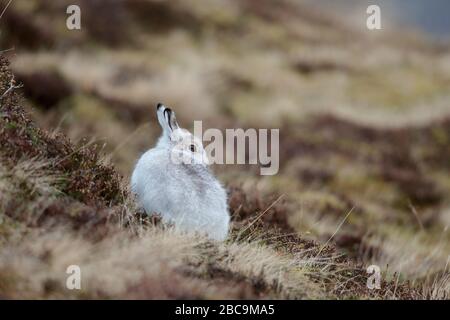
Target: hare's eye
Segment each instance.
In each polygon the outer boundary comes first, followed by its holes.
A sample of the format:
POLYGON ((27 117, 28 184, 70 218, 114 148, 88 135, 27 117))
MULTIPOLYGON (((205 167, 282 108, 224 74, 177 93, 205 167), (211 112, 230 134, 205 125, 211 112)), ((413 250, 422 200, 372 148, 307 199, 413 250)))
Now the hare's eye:
POLYGON ((189 148, 191 152, 195 152, 196 150, 196 148, 194 144, 191 144, 189 147, 189 148))

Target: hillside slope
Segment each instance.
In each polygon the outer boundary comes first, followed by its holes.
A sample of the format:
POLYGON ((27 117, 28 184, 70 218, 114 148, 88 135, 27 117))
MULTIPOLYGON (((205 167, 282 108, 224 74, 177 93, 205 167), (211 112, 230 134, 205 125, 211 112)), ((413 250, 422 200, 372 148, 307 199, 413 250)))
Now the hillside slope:
POLYGON ((120 178, 111 166, 103 164, 96 149, 85 145, 73 146, 63 134, 53 135, 37 127, 19 104, 17 89, 6 92, 14 82, 5 59, 1 56, 1 105, 0 132, 1 142, 0 155, 1 217, 0 248, 0 297, 5 298, 294 298, 384 298, 417 298, 421 295, 405 284, 383 282, 383 290, 371 291, 366 288, 367 275, 362 267, 329 247, 294 236, 286 220, 287 208, 278 201, 266 202, 254 194, 246 194, 239 188, 230 188, 230 206, 241 213, 234 216, 234 230, 229 241, 223 244, 212 243, 200 237, 180 234, 161 225, 157 220, 144 217, 134 209, 125 190, 120 185, 120 178), (80 266, 82 271, 82 289, 73 291, 65 288, 66 268, 74 264, 80 266), (254 220, 263 210, 267 211, 263 219, 254 220))

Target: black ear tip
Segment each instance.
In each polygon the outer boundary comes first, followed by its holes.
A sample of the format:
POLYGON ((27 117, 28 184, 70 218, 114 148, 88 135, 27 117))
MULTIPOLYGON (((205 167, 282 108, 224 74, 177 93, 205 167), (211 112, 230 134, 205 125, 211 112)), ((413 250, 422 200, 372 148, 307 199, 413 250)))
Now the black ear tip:
POLYGON ((158 111, 161 107, 165 106, 161 103, 157 103, 157 109, 158 111))

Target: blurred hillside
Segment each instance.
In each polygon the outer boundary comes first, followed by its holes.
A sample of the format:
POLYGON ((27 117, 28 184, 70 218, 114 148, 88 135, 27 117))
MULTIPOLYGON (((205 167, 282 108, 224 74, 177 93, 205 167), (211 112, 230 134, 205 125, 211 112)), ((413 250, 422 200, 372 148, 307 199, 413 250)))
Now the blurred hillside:
MULTIPOLYGON (((260 249, 261 239, 251 237, 251 243, 232 242, 219 248, 192 240, 188 251, 195 257, 204 254, 212 256, 210 265, 205 260, 176 261, 175 274, 182 268, 183 290, 188 297, 218 297, 221 282, 229 278, 240 284, 251 282, 251 288, 240 288, 243 296, 357 298, 445 298, 449 295, 450 213, 450 45, 434 43, 423 34, 390 28, 373 32, 345 22, 346 18, 312 6, 308 1, 235 0, 231 1, 85 0, 81 1, 17 0, 11 3, 0 20, 0 47, 11 62, 11 68, 24 98, 21 102, 38 126, 48 131, 50 136, 65 133, 78 146, 97 144, 97 151, 122 174, 124 186, 139 155, 154 144, 160 132, 153 106, 160 101, 176 110, 181 125, 191 128, 194 120, 203 120, 203 128, 280 128, 280 173, 272 177, 260 177, 258 168, 227 165, 214 168, 229 190, 236 235, 261 212, 265 213, 258 231, 269 235, 272 228, 297 237, 274 245, 264 238, 270 249, 260 249), (387 282, 386 291, 374 296, 364 290, 364 269, 371 264, 380 265, 387 282), (67 31, 65 9, 70 4, 79 4, 82 12, 82 30, 67 31), (348 266, 339 272, 332 268, 319 276, 320 264, 305 258, 311 251, 336 267, 348 266), (269 271, 244 259, 238 263, 223 257, 247 257, 257 253, 268 261, 269 271), (280 248, 287 250, 291 241, 303 253, 301 262, 278 256, 280 248), (288 268, 289 281, 275 280, 278 268, 288 268), (186 279, 199 264, 203 274, 186 279), (312 285, 315 296, 297 290, 312 285), (351 277, 359 278, 354 286, 345 287, 351 277), (347 261, 335 261, 343 253, 347 261), (298 263, 303 263, 299 280, 298 263), (350 264, 353 273, 344 274, 350 264), (247 264, 254 270, 240 269, 247 264), (258 278, 259 269, 267 273, 258 278), (405 286, 396 293, 399 283, 405 286)), ((79 239, 84 221, 89 225, 98 210, 114 215, 133 212, 127 205, 126 187, 103 183, 94 187, 88 174, 81 184, 57 185, 56 190, 44 190, 42 197, 61 193, 89 207, 80 220, 75 213, 75 233, 69 236, 83 243, 80 258, 94 270, 99 267, 88 257, 93 245, 79 239)), ((149 277, 153 287, 165 286, 173 274, 165 273, 157 286, 154 282, 165 268, 164 259, 172 259, 183 248, 169 249, 184 242, 180 235, 167 235, 153 228, 142 240, 125 240, 104 231, 99 249, 111 264, 120 263, 108 255, 113 241, 119 247, 130 241, 137 256, 149 242, 161 241, 168 253, 149 277)), ((99 160, 88 151, 89 161, 58 167, 58 175, 84 176, 99 160)), ((15 244, 9 231, 1 242, 9 245, 3 249, 3 270, 15 270, 5 262, 10 252, 33 252, 40 256, 42 248, 27 249, 27 243, 15 244)), ((133 289, 114 288, 115 297, 137 292, 139 297, 173 297, 166 289, 149 293, 144 285, 133 289)), ((45 239, 33 233, 28 237, 56 254, 66 250, 64 246, 52 248, 53 238, 45 239)), ((34 162, 34 157, 65 157, 72 152, 65 147, 62 153, 26 153, 34 162)), ((11 295, 10 285, 0 275, 0 294, 11 295)), ((34 266, 47 276, 45 267, 56 265, 45 261, 34 266)), ((73 248, 58 229, 52 236, 73 248)), ((10 159, 14 153, 2 145, 2 157, 10 159)), ((99 287, 87 297, 104 297, 99 287)), ((53 292, 51 280, 48 296, 65 296, 53 292)), ((230 288, 227 297, 237 297, 230 288)), ((9 167, 22 158, 9 161, 9 167)), ((3 9, 9 1, 0 1, 3 9)), ((38 148, 48 149, 47 142, 38 148)))

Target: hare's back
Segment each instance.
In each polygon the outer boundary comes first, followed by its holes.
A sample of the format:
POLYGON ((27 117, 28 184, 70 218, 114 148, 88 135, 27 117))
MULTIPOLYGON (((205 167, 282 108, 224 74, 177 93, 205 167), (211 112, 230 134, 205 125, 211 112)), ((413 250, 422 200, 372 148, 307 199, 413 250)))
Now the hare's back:
POLYGON ((150 149, 142 155, 136 164, 135 168, 133 172, 131 181, 132 185, 133 191, 138 194, 144 191, 145 187, 151 185, 155 186, 166 180, 164 176, 167 171, 165 169, 167 165, 165 159, 166 157, 163 150, 154 149, 150 149))

